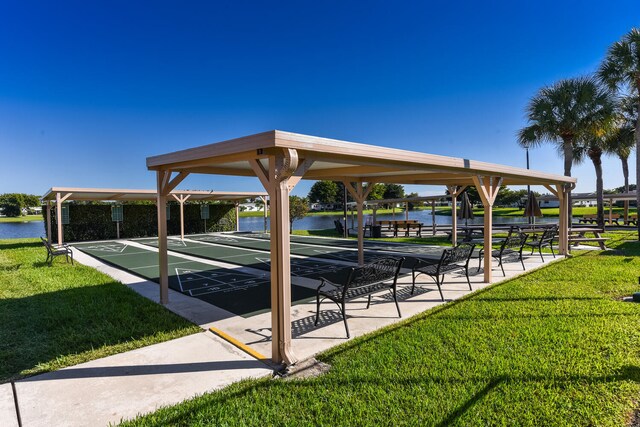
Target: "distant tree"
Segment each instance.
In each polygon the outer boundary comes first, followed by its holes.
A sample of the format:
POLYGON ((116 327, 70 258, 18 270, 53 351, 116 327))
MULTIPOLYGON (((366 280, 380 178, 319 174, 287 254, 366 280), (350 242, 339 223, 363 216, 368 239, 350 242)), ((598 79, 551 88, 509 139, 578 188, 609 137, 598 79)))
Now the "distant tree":
POLYGON ((22 194, 14 193, 9 193, 0 195, 0 206, 3 210, 3 214, 9 217, 17 217, 22 215, 22 210, 21 210, 24 205, 24 199, 22 194))
MULTIPOLYGON (((413 192, 405 195, 406 198, 414 198, 419 197, 419 194, 417 192, 413 192)), ((408 203, 408 208, 409 210, 413 210, 415 207, 415 203, 411 202, 408 203)))
POLYGON ((322 180, 314 183, 310 190, 308 195, 308 199, 312 202, 317 202, 325 204, 331 204, 335 203, 339 200, 342 195, 338 193, 339 189, 338 185, 335 181, 322 180))
POLYGON ((516 190, 512 190, 504 186, 499 190, 496 200, 495 204, 502 206, 507 206, 515 204, 520 204, 521 201, 527 197, 527 189, 516 190))
POLYGON ((39 196, 21 193, 8 193, 0 195, 0 208, 2 208, 3 214, 9 217, 17 217, 23 215, 23 208, 36 207, 41 205, 39 196))
POLYGON ((290 233, 293 229, 293 224, 295 220, 301 219, 305 217, 309 210, 308 202, 306 198, 302 198, 298 196, 290 196, 289 200, 290 206, 289 205, 290 223, 290 233))
POLYGON ((384 198, 384 195, 386 188, 385 184, 378 183, 374 183, 376 184, 373 184, 373 188, 369 194, 367 198, 367 200, 380 200, 384 198))
MULTIPOLYGON (((337 181, 336 184, 338 188, 337 195, 338 203, 342 205, 343 203, 345 191, 344 183, 340 181, 337 181)), ((352 202, 354 201, 350 193, 348 191, 346 192, 347 198, 347 202, 352 202)))
POLYGON ((385 184, 385 190, 383 196, 384 199, 394 199, 403 198, 405 197, 405 193, 404 188, 402 185, 396 184, 385 184))

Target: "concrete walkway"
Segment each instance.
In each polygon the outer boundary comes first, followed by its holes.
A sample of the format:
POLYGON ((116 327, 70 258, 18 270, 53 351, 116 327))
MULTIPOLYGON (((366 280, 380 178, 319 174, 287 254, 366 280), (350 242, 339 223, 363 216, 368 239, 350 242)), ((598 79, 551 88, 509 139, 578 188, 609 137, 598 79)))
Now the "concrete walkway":
MULTIPOLYGON (((268 366, 216 337, 208 331, 96 360, 45 374, 34 376, 16 383, 19 409, 23 426, 103 426, 153 411, 163 406, 175 404, 198 395, 221 388, 245 378, 254 378, 272 375, 272 370, 268 366)), ((0 423, 3 427, 18 425, 10 383, 0 387, 0 423)))
MULTIPOLYGON (((206 330, 214 327, 269 358, 271 351, 270 313, 244 318, 170 289, 168 309, 201 326, 204 332, 29 378, 15 383, 23 426, 99 426, 151 412, 162 406, 175 404, 200 394, 224 387, 243 378, 255 378, 272 375, 271 368, 206 330)), ((347 305, 348 320, 352 338, 377 330, 442 304, 436 286, 425 276, 419 281, 425 284, 410 296, 411 275, 399 279, 399 298, 403 319, 398 318, 392 299, 385 293, 375 297, 370 308, 366 310, 366 299, 347 305)), ((343 323, 336 306, 326 302, 322 306, 320 325, 315 326, 315 301, 292 307, 293 350, 301 361, 347 340, 343 323)), ((147 298, 158 302, 158 285, 103 263, 75 249, 74 256, 77 261, 106 273, 147 298)), ((18 425, 11 384, 2 384, 0 388, 0 427, 18 425)), ((470 294, 464 275, 454 273, 446 276, 443 289, 447 302, 470 294)), ((495 283, 524 273, 519 263, 505 263, 506 278, 502 277, 499 267, 493 264, 495 283)), ((554 260, 550 255, 545 255, 543 263, 537 254, 526 258, 527 273, 554 260)), ((482 283, 482 270, 476 271, 474 262, 471 279, 474 291, 490 285, 482 283)))

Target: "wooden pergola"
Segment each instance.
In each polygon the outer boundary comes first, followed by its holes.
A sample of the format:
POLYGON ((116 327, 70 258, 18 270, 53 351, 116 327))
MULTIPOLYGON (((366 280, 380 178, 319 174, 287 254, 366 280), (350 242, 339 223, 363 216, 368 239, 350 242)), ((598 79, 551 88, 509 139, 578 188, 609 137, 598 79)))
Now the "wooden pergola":
MULTIPOLYGON (((108 189, 86 188, 53 187, 40 199, 47 204, 47 239, 51 242, 51 217, 52 201, 56 204, 56 218, 58 226, 57 241, 59 245, 63 243, 62 203, 69 200, 82 201, 113 201, 117 202, 136 201, 158 201, 158 195, 156 190, 136 189, 108 189)), ((266 218, 267 213, 266 192, 237 192, 193 190, 174 190, 170 194, 180 205, 181 238, 184 238, 184 204, 187 200, 194 201, 228 201, 234 203, 236 211, 236 231, 239 227, 239 202, 247 198, 261 198, 265 204, 264 213, 266 218)), ((164 226, 166 231, 166 220, 164 226)))
MULTIPOLYGON (((452 198, 453 218, 452 228, 456 229, 456 198, 467 186, 474 185, 478 190, 484 206, 485 247, 491 247, 492 207, 501 185, 542 185, 561 199, 559 250, 563 255, 567 250, 567 194, 575 186, 576 178, 490 163, 355 143, 276 130, 147 158, 147 168, 157 173, 161 303, 167 303, 168 277, 165 204, 172 190, 191 173, 257 177, 269 195, 271 203, 271 297, 272 323, 272 359, 277 363, 294 364, 297 360, 292 350, 291 323, 290 319, 291 293, 289 221, 289 194, 301 179, 342 181, 357 204, 359 262, 363 264, 363 205, 372 185, 365 187, 363 183, 380 183, 446 185, 452 198)), ((492 282, 491 268, 484 268, 484 282, 492 282)), ((491 251, 484 251, 485 265, 491 265, 491 251)))

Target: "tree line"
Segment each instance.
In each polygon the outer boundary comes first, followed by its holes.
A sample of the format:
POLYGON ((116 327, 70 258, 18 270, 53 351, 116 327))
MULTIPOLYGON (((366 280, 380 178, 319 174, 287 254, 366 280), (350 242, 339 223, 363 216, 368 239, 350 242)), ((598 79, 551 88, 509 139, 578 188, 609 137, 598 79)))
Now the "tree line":
POLYGON ((4 194, 0 194, 0 210, 2 214, 8 217, 19 217, 26 213, 26 209, 41 206, 40 196, 22 193, 6 193, 4 194))

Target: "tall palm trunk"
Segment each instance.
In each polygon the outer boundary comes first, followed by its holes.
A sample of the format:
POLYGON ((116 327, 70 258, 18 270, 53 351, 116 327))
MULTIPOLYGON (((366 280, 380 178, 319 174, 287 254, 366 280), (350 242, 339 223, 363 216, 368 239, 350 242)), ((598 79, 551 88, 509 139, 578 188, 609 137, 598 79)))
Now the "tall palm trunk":
POLYGON ((592 161, 594 165, 596 173, 596 185, 597 207, 597 221, 599 228, 604 228, 604 212, 603 189, 602 166, 601 155, 602 157, 602 148, 595 146, 591 146, 588 150, 588 156, 592 161))
MULTIPOLYGON (((573 138, 567 137, 563 137, 564 171, 564 175, 570 177, 573 161, 573 138)), ((568 200, 568 210, 567 214, 568 220, 568 226, 570 229, 572 222, 572 206, 571 191, 568 191, 566 196, 568 200)))
MULTIPOLYGON (((638 116, 636 121, 636 125, 634 134, 636 146, 636 205, 637 213, 640 213, 640 101, 638 103, 638 116)), ((637 93, 638 93, 640 99, 640 78, 636 82, 637 93)), ((638 240, 640 241, 640 220, 637 221, 638 240)))
MULTIPOLYGON (((619 156, 622 164, 622 168, 624 179, 624 193, 629 193, 629 176, 628 157, 623 156, 619 156)), ((624 204, 624 220, 625 224, 628 224, 629 201, 625 199, 624 204)))

